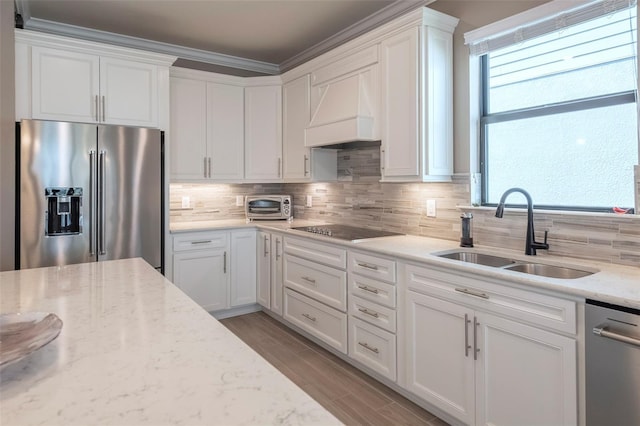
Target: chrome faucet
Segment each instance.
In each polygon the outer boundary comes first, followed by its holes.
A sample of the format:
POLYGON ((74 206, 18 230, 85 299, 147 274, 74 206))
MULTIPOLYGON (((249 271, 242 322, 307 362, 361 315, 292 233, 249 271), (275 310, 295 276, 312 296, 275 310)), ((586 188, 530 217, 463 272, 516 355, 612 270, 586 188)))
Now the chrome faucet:
POLYGON ((549 249, 549 245, 547 243, 547 237, 548 231, 545 231, 543 244, 535 241, 535 237, 533 217, 533 205, 531 196, 528 192, 520 188, 511 188, 504 192, 496 209, 495 217, 502 218, 504 213, 505 201, 508 195, 514 192, 518 192, 524 195, 527 200, 527 227, 525 247, 525 255, 536 255, 536 249, 549 249))

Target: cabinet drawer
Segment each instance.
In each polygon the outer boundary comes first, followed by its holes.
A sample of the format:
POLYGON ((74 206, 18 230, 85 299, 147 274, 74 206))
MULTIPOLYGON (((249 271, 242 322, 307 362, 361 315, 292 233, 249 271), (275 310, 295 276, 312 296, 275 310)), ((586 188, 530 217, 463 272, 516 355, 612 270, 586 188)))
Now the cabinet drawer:
POLYGON ((350 357, 360 362, 388 379, 396 381, 396 336, 390 333, 368 324, 354 317, 349 317, 349 353, 350 357))
POLYGON ((406 277, 408 289, 422 293, 448 299, 474 307, 483 309, 516 319, 521 322, 525 322, 576 335, 577 324, 576 303, 570 300, 512 287, 507 281, 497 282, 492 282, 458 273, 454 275, 436 268, 430 268, 414 265, 406 265, 406 277))
POLYGON ((350 291, 351 294, 377 303, 390 308, 396 308, 396 287, 393 285, 354 274, 349 274, 348 279, 350 291))
POLYGON ((390 283, 396 283, 396 263, 395 261, 367 254, 349 251, 348 256, 348 264, 349 272, 353 272, 362 275, 390 283))
POLYGON ((338 350, 346 354, 347 352, 347 315, 296 292, 290 289, 285 289, 284 318, 290 322, 313 335, 338 350))
POLYGON ((351 295, 349 298, 349 314, 362 320, 375 325, 393 333, 396 333, 396 311, 358 297, 351 295))
POLYGON ((290 255, 286 255, 284 261, 284 280, 285 286, 295 289, 297 291, 344 312, 347 308, 346 303, 347 287, 346 272, 290 255))
POLYGON ((346 250, 341 248, 314 242, 307 239, 287 237, 284 243, 285 253, 291 254, 330 266, 342 269, 346 269, 346 250))
POLYGON ((176 235, 173 238, 173 251, 176 252, 191 250, 197 250, 213 248, 222 248, 226 247, 228 242, 227 237, 227 233, 209 233, 205 232, 203 233, 191 233, 176 235))

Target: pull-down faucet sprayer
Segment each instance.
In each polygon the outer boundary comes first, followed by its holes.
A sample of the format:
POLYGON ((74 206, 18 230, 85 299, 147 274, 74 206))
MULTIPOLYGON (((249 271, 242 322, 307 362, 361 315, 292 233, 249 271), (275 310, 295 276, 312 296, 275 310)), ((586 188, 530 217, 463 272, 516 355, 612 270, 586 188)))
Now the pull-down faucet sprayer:
POLYGON ((525 247, 525 255, 536 255, 536 249, 549 249, 549 245, 547 243, 547 235, 548 231, 545 231, 544 242, 542 243, 535 241, 535 237, 533 217, 533 205, 531 196, 528 192, 520 188, 511 188, 504 192, 496 209, 495 217, 502 218, 504 212, 505 202, 508 195, 514 192, 518 192, 524 195, 527 200, 527 227, 525 247))

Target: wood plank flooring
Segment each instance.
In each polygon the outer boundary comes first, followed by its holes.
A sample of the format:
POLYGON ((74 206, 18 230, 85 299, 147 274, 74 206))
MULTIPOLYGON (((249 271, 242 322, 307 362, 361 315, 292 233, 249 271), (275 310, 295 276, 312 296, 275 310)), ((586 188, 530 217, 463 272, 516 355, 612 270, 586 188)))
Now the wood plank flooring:
POLYGON ((292 331, 263 312, 249 314, 221 320, 224 325, 346 425, 408 425, 439 426, 448 424, 350 365, 314 343, 292 331))

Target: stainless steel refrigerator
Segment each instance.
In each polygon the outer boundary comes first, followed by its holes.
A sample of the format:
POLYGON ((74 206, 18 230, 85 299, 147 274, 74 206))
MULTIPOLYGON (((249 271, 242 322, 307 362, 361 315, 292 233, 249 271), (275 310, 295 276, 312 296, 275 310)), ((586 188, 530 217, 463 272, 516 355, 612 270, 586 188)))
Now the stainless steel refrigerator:
POLYGON ((163 138, 161 130, 49 121, 24 120, 19 124, 18 139, 18 162, 17 219, 16 267, 21 269, 137 257, 142 257, 156 269, 163 270, 163 138))

